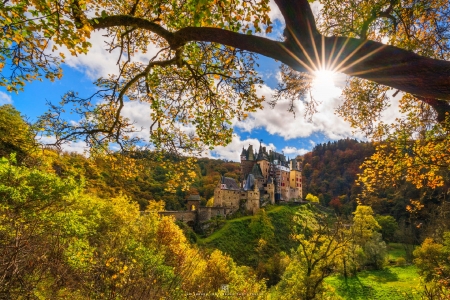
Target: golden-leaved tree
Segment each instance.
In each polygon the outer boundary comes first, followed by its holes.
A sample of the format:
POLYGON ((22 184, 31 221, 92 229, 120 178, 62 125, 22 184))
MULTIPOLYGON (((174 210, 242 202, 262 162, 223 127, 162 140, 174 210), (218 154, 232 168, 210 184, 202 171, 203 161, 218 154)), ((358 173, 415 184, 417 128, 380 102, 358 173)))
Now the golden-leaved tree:
POLYGON ((289 264, 276 288, 280 295, 279 299, 317 299, 324 291, 324 279, 332 274, 335 269, 339 268, 340 263, 345 256, 351 239, 344 234, 344 227, 341 221, 326 214, 322 213, 312 206, 308 204, 299 208, 298 212, 294 219, 296 233, 292 236, 299 244, 298 248, 292 252, 292 256, 289 264))
POLYGON ((246 268, 237 266, 232 259, 217 250, 207 253, 190 244, 172 218, 159 216, 157 212, 163 209, 163 202, 150 202, 146 213, 139 212, 139 205, 123 195, 103 200, 93 194, 83 194, 81 185, 70 177, 62 179, 53 173, 33 167, 18 166, 13 155, 10 160, 3 157, 0 162, 0 298, 5 299, 55 299, 59 298, 78 299, 190 299, 199 293, 208 298, 227 298, 226 293, 239 294, 245 299, 261 299, 265 297, 265 284, 246 268), (227 291, 222 288, 227 284, 227 291))
MULTIPOLYGON (((232 134, 230 119, 243 119, 251 112, 261 108, 264 100, 255 90, 262 82, 255 70, 255 55, 260 54, 280 61, 283 81, 274 98, 286 97, 293 102, 310 90, 311 76, 307 74, 319 69, 330 69, 350 76, 343 93, 344 101, 338 112, 354 126, 359 127, 371 137, 378 140, 389 140, 389 144, 380 144, 377 153, 367 162, 362 181, 370 188, 387 175, 396 179, 405 178, 417 185, 439 186, 444 183, 440 171, 449 166, 448 119, 450 94, 449 29, 450 4, 445 0, 320 0, 321 8, 316 20, 308 0, 274 0, 284 19, 284 40, 278 41, 261 36, 273 30, 269 0, 169 0, 150 1, 132 0, 104 1, 80 0, 8 0, 0 2, 0 68, 2 72, 0 84, 12 91, 21 89, 26 82, 45 77, 53 80, 62 77, 60 64, 65 58, 59 49, 66 49, 74 56, 90 51, 89 37, 93 31, 102 30, 108 51, 120 51, 116 73, 96 81, 97 92, 89 98, 80 98, 76 92, 66 93, 60 104, 51 106, 52 112, 42 117, 42 126, 51 130, 60 141, 83 138, 94 147, 115 142, 125 148, 135 142, 133 122, 122 115, 125 101, 140 101, 148 103, 151 109, 150 138, 156 147, 177 151, 199 150, 204 146, 212 147, 230 142, 232 134), (376 123, 382 111, 388 109, 392 94, 399 94, 405 116, 392 124, 376 123), (81 120, 77 123, 66 122, 61 117, 67 105, 73 105, 81 120), (150 49, 158 52, 141 59, 150 49)), ((314 112, 315 104, 312 99, 308 107, 314 112)))

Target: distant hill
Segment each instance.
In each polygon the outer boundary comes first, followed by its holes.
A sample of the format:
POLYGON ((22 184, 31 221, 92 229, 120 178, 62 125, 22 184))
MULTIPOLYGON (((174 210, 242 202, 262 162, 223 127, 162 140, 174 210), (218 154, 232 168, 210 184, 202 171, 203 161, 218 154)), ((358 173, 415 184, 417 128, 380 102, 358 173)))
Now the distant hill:
POLYGON ((338 141, 321 144, 316 145, 312 151, 304 155, 303 166, 303 195, 305 196, 310 193, 319 197, 321 204, 328 206, 333 199, 335 200, 332 204, 343 206, 343 210, 349 212, 354 211, 355 199, 360 191, 360 187, 355 184, 355 180, 360 171, 359 167, 366 158, 371 156, 375 150, 374 146, 370 143, 366 142, 359 142, 353 139, 343 139, 338 141))

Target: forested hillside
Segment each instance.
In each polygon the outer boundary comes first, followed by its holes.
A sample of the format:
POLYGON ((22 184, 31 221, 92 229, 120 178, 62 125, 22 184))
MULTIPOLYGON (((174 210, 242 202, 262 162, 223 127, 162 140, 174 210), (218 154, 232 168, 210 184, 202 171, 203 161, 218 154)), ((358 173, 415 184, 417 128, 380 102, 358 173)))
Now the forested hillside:
POLYGON ((356 204, 356 199, 361 190, 356 184, 357 174, 360 173, 360 166, 365 159, 373 154, 375 149, 371 143, 361 142, 351 139, 346 139, 324 144, 319 144, 314 147, 312 151, 304 155, 303 166, 303 176, 304 180, 303 191, 304 196, 310 193, 318 196, 322 204, 326 206, 330 205, 348 213, 352 212, 356 204))
MULTIPOLYGON (((122 157, 117 157, 117 167, 112 164, 103 157, 99 157, 93 160, 80 154, 59 152, 47 149, 46 152, 53 157, 52 167, 59 174, 63 176, 76 175, 86 179, 86 189, 95 192, 104 197, 109 197, 121 193, 128 196, 139 204, 142 210, 146 208, 148 201, 157 199, 164 202, 166 210, 185 210, 184 201, 189 194, 200 194, 204 206, 207 200, 214 195, 214 189, 220 180, 221 174, 237 179, 239 178, 240 168, 238 163, 205 158, 198 159, 192 166, 192 172, 189 176, 189 185, 185 189, 178 187, 169 191, 168 183, 173 173, 165 167, 163 163, 154 159, 156 154, 147 151, 135 153, 132 158, 134 169, 126 176, 121 171, 123 166, 122 157)), ((184 158, 169 158, 173 160, 179 160, 179 164, 183 164, 184 158)))
MULTIPOLYGON (((317 146, 304 159, 305 192, 318 195, 321 203, 335 209, 335 213, 316 204, 296 206, 272 206, 261 209, 256 215, 228 220, 219 217, 210 221, 209 237, 201 238, 187 228, 184 233, 171 217, 160 217, 156 212, 165 209, 181 209, 186 195, 198 192, 205 200, 211 196, 221 174, 239 179, 239 163, 200 158, 196 163, 190 157, 162 156, 150 151, 140 151, 127 155, 114 152, 96 153, 86 156, 39 147, 35 141, 34 130, 11 105, 0 106, 0 230, 0 299, 28 298, 33 299, 152 299, 156 298, 187 299, 199 292, 224 296, 224 284, 230 293, 249 299, 314 299, 328 292, 336 282, 345 280, 357 281, 359 274, 409 274, 410 278, 422 273, 421 287, 402 286, 402 293, 415 300, 413 292, 426 298, 430 295, 448 296, 450 233, 449 206, 446 200, 446 186, 431 190, 427 188, 416 189, 403 182, 394 182, 389 187, 364 195, 357 183, 358 164, 373 151, 373 145, 352 140, 344 140, 317 146), (388 258, 388 242, 396 242, 403 252, 393 260, 388 258), (404 267, 407 262, 415 266, 404 267)), ((352 294, 352 290, 339 284, 339 295, 352 294)))
POLYGON ((141 210, 145 210, 150 200, 164 201, 166 210, 181 210, 185 209, 184 199, 191 193, 200 194, 204 205, 207 200, 213 196, 214 190, 222 175, 239 179, 240 168, 238 163, 205 158, 201 158, 192 163, 186 158, 171 156, 160 157, 151 151, 137 151, 130 155, 126 155, 114 153, 110 155, 99 155, 88 157, 82 154, 63 152, 53 148, 40 148, 34 140, 34 133, 31 128, 11 105, 0 106, 0 157, 9 158, 10 153, 15 153, 17 161, 30 166, 45 165, 47 169, 64 178, 73 177, 84 181, 86 191, 104 198, 113 197, 118 194, 126 196, 139 204, 141 210), (183 181, 173 188, 175 180, 183 181))
MULTIPOLYGON (((350 216, 357 206, 357 202, 370 205, 376 214, 393 216, 403 226, 403 230, 409 231, 408 238, 417 242, 421 241, 419 236, 425 236, 440 226, 448 227, 442 224, 436 226, 436 219, 445 219, 448 208, 446 202, 449 197, 448 192, 450 185, 448 179, 444 186, 433 188, 425 187, 417 188, 409 182, 402 180, 376 187, 374 192, 362 194, 363 183, 359 179, 358 174, 362 173, 362 163, 375 152, 375 144, 366 142, 360 142, 350 139, 345 139, 316 145, 312 151, 304 155, 303 168, 304 188, 303 195, 310 193, 319 197, 321 204, 333 208, 338 213, 350 216)), ((449 178, 450 172, 444 173, 444 178, 449 178)), ((407 238, 405 234, 401 238, 407 238)))

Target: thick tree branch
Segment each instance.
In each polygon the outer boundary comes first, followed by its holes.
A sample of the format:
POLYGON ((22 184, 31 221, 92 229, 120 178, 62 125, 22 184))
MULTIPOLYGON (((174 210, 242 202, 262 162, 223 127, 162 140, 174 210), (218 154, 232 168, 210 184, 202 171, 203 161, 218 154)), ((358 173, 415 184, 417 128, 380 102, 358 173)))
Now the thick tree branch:
POLYGON ((322 68, 326 68, 349 75, 365 79, 428 99, 435 99, 450 100, 450 62, 424 57, 403 49, 368 40, 343 37, 325 37, 317 32, 310 7, 307 0, 290 1, 286 0, 275 0, 286 20, 287 27, 285 42, 274 41, 266 38, 238 33, 217 28, 197 27, 188 27, 172 32, 155 23, 144 19, 123 15, 98 18, 91 23, 95 29, 106 28, 116 26, 133 26, 153 32, 166 39, 172 49, 176 49, 191 41, 214 42, 267 56, 280 61, 298 71, 309 72, 322 68))
MULTIPOLYGON (((158 24, 146 19, 141 18, 128 15, 113 15, 109 16, 90 19, 90 23, 94 29, 103 29, 112 27, 123 26, 131 26, 137 28, 144 29, 152 32, 158 35, 166 40, 173 48, 177 48, 175 45, 174 34, 158 24)), ((177 45, 178 46, 182 45, 177 45)))
POLYGON ((418 99, 426 103, 432 107, 434 109, 437 114, 437 121, 441 123, 444 122, 448 114, 450 117, 450 105, 447 101, 437 100, 438 99, 420 97, 416 96, 418 99))

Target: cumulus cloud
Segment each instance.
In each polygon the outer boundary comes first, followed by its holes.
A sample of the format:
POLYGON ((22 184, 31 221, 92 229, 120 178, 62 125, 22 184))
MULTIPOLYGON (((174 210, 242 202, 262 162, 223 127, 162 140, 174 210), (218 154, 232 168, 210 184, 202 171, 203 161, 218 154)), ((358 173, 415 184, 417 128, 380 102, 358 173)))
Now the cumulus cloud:
MULTIPOLYGON (((89 148, 85 142, 83 141, 78 141, 74 142, 69 142, 62 145, 61 147, 63 151, 79 153, 80 154, 88 154, 89 152, 89 148)), ((56 139, 54 136, 38 136, 37 139, 38 143, 43 144, 50 144, 55 143, 56 139)))
POLYGON ((133 133, 132 137, 137 137, 145 141, 149 141, 149 131, 152 121, 150 116, 151 112, 150 105, 147 103, 135 101, 129 101, 124 103, 124 106, 122 110, 122 116, 127 118, 133 122, 134 122, 134 126, 137 132, 133 133))
MULTIPOLYGON (((152 111, 149 103, 142 102, 136 101, 126 101, 122 110, 122 116, 129 119, 130 121, 134 123, 133 125, 136 130, 132 135, 133 137, 137 137, 144 141, 148 142, 150 134, 149 130, 153 122, 151 118, 151 113, 152 111)), ((192 125, 185 125, 181 123, 177 123, 177 128, 183 132, 188 134, 195 133, 195 127, 192 125)))
POLYGON ((11 104, 12 102, 12 97, 8 94, 0 91, 0 105, 11 104))
POLYGON ((270 0, 269 3, 270 10, 269 15, 270 18, 272 22, 276 22, 274 21, 277 20, 281 22, 284 26, 284 19, 279 9, 274 0, 270 0))
MULTIPOLYGON (((89 41, 92 45, 87 54, 78 54, 77 56, 73 56, 65 49, 60 49, 66 56, 65 61, 67 65, 84 73, 91 79, 96 79, 100 77, 106 77, 110 74, 117 74, 118 70, 117 62, 121 51, 117 49, 111 52, 106 50, 107 45, 106 44, 104 35, 107 31, 101 30, 92 32, 89 41)), ((146 63, 160 50, 152 45, 147 48, 148 52, 146 54, 140 53, 133 57, 133 61, 136 61, 146 63)))
MULTIPOLYGON (((334 140, 349 137, 360 139, 365 139, 364 134, 351 127, 349 123, 345 121, 335 113, 336 108, 342 103, 341 93, 345 83, 345 75, 334 75, 334 82, 327 78, 317 79, 313 82, 312 96, 318 102, 317 111, 310 120, 305 117, 306 103, 299 99, 295 101, 294 114, 288 111, 290 105, 290 101, 286 99, 280 99, 273 110, 266 102, 263 109, 250 114, 246 120, 242 121, 234 120, 233 125, 243 131, 248 132, 258 128, 264 128, 268 133, 281 136, 286 140, 308 137, 316 133, 321 133, 327 138, 334 140)), ((391 107, 383 113, 381 120, 386 123, 394 122, 396 118, 401 116, 398 110, 398 102, 402 95, 399 95, 391 100, 391 107)), ((266 100, 271 100, 275 90, 265 84, 257 90, 258 96, 265 96, 266 100)), ((311 100, 308 94, 306 101, 311 100)))
MULTIPOLYGON (((295 114, 288 112, 290 104, 289 100, 285 99, 280 99, 273 110, 266 102, 263 109, 249 115, 246 120, 239 122, 235 122, 234 125, 244 131, 250 132, 256 128, 263 128, 271 134, 282 136, 286 140, 307 137, 314 133, 321 132, 327 137, 331 139, 337 139, 352 136, 352 129, 350 125, 334 114, 334 110, 340 103, 339 96, 341 93, 341 89, 335 86, 330 86, 329 88, 313 91, 313 96, 319 103, 317 108, 318 112, 313 115, 311 122, 304 117, 306 106, 301 100, 296 101, 294 110, 295 114)), ((275 91, 271 88, 265 85, 257 91, 260 96, 264 95, 266 99, 271 99, 275 91)))
POLYGON ((295 147, 289 146, 287 146, 283 148, 282 151, 286 156, 291 156, 303 155, 310 151, 311 150, 303 149, 305 148, 300 148, 300 149, 295 147))

